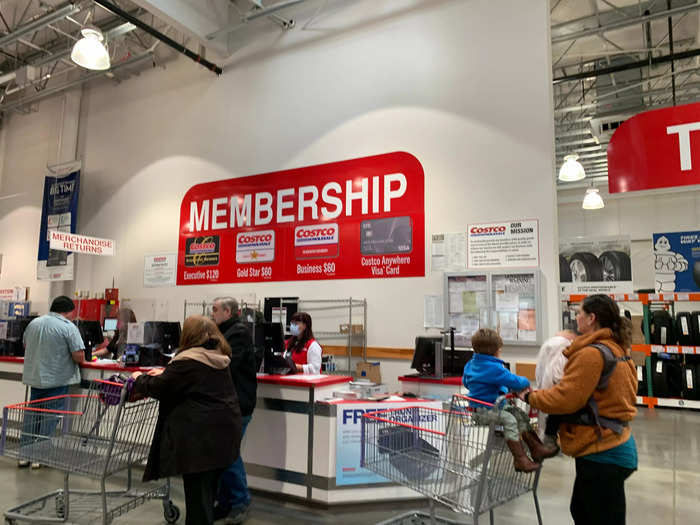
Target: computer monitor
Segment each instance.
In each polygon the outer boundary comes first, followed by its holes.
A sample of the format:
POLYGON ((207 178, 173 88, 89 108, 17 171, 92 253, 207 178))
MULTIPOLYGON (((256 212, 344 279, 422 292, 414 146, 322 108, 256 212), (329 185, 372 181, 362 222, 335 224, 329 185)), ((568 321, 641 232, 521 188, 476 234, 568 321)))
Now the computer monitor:
POLYGON ((115 331, 117 330, 118 320, 117 318, 105 318, 104 321, 103 327, 104 331, 115 331))
POLYGON ((283 328, 281 323, 263 323, 262 328, 264 339, 264 372, 270 374, 276 374, 283 375, 296 372, 289 359, 282 356, 285 350, 283 328))
POLYGON ((298 297, 267 297, 264 302, 264 318, 267 323, 279 323, 280 319, 276 316, 273 316, 273 308, 282 308, 286 309, 286 315, 284 321, 284 326, 288 328, 292 316, 298 311, 298 297))
POLYGON ((161 346, 163 352, 167 354, 171 354, 178 348, 180 339, 181 331, 180 322, 152 321, 148 321, 144 323, 144 345, 150 345, 157 344, 161 346))
POLYGON ((89 361, 92 357, 92 351, 94 347, 102 343, 104 339, 101 326, 99 321, 79 320, 74 321, 74 322, 78 328, 84 343, 85 349, 85 358, 89 361))
POLYGON ((452 351, 445 349, 443 356, 443 372, 445 376, 462 376, 466 364, 470 361, 473 356, 473 351, 469 350, 454 350, 454 364, 452 361, 452 351))
POLYGON ((441 349, 443 340, 442 336, 418 336, 415 340, 415 348, 411 368, 415 369, 422 375, 435 375, 435 359, 436 343, 441 349))

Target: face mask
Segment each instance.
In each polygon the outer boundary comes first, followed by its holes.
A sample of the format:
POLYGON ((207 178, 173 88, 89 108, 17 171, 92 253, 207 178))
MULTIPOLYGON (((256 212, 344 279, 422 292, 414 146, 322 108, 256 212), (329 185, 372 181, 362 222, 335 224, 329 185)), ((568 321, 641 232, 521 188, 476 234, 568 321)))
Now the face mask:
POLYGON ((301 331, 298 325, 299 324, 293 323, 291 324, 290 325, 290 332, 293 336, 297 336, 298 337, 300 335, 301 331))

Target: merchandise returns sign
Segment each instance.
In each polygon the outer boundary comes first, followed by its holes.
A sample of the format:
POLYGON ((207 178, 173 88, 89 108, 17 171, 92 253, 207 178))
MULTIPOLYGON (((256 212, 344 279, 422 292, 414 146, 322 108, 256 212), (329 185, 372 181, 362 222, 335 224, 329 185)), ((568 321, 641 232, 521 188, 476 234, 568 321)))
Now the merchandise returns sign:
POLYGON ((59 231, 50 231, 50 248, 54 250, 73 252, 92 255, 109 256, 114 256, 114 242, 113 240, 66 233, 59 231))
POLYGON ((177 285, 248 282, 362 278, 415 277, 425 275, 424 174, 420 162, 408 153, 396 152, 371 157, 195 185, 186 193, 181 205, 177 279, 177 285))

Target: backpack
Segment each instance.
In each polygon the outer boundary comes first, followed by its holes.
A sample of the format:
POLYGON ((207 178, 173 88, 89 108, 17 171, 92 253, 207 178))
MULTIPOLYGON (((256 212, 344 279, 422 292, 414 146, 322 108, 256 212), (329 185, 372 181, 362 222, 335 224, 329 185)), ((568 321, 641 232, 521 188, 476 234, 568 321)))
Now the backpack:
MULTIPOLYGON (((597 403, 592 394, 587 402, 585 407, 573 414, 563 416, 563 422, 580 425, 595 426, 598 439, 602 439, 602 435, 601 428, 606 428, 611 430, 617 434, 621 434, 625 428, 630 423, 617 419, 607 418, 600 415, 597 403)), ((605 390, 616 367, 619 362, 631 361, 631 356, 616 357, 610 348, 601 343, 594 343, 589 345, 597 349, 600 353, 603 360, 603 368, 601 372, 600 378, 596 387, 596 391, 601 391, 605 390)))

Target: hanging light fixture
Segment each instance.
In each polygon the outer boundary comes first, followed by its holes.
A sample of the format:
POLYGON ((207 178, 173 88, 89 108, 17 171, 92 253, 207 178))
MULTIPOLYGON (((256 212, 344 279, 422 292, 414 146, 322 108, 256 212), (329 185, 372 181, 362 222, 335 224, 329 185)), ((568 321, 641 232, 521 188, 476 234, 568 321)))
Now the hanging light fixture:
POLYGON ((585 198, 583 199, 582 208, 588 210, 595 210, 604 208, 604 202, 600 194, 598 189, 592 187, 586 190, 585 198))
POLYGON ((564 157, 564 162, 560 169, 558 178, 562 181, 567 182, 572 182, 581 180, 585 178, 585 172, 583 166, 578 160, 578 154, 571 154, 564 157))
POLYGON ((93 26, 86 26, 81 31, 83 37, 74 44, 71 54, 71 60, 78 65, 87 69, 94 70, 108 70, 111 66, 108 50, 103 42, 104 38, 102 32, 97 28, 93 26))

